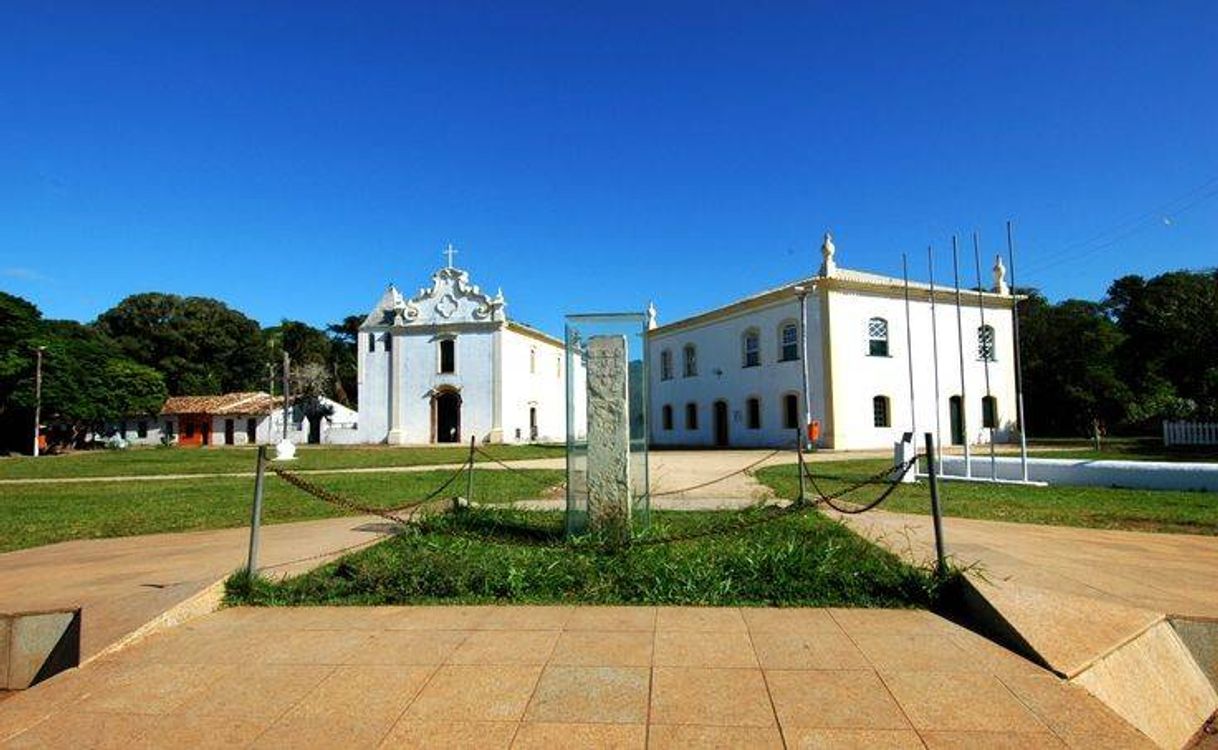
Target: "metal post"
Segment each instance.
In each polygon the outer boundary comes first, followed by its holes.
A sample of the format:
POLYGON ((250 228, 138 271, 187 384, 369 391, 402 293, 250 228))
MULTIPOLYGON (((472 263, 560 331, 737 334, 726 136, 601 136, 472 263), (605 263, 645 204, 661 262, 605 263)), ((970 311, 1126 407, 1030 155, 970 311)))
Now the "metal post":
POLYGON ((799 328, 799 346, 800 350, 802 386, 805 411, 804 427, 805 435, 797 439, 797 445, 801 445, 803 441, 807 441, 808 448, 815 449, 811 442, 809 430, 812 422, 810 388, 809 383, 809 362, 806 332, 807 304, 806 306, 807 290, 804 286, 796 286, 795 290, 798 296, 800 305, 799 328))
POLYGON ((36 358, 35 399, 34 422, 34 436, 32 456, 37 458, 40 454, 41 420, 42 365, 43 353, 46 347, 40 346, 35 348, 36 358))
MULTIPOLYGON (((937 440, 941 435, 941 392, 939 374, 939 356, 937 332, 937 321, 935 297, 936 291, 934 278, 933 247, 928 247, 929 286, 931 323, 934 384, 935 432, 937 440)), ((936 461, 941 461, 941 452, 937 452, 930 455, 929 460, 936 461)))
POLYGON ((917 435, 917 424, 915 400, 914 369, 912 351, 912 329, 910 307, 909 282, 907 259, 907 255, 902 252, 902 259, 904 286, 904 300, 907 348, 907 359, 909 383, 909 389, 911 420, 911 433, 917 435))
POLYGON ((798 429, 796 429, 796 437, 795 444, 797 452, 797 465, 799 484, 799 494, 797 503, 803 504, 806 499, 804 460, 802 441, 803 439, 798 429))
MULTIPOLYGON (((981 328, 985 330, 985 304, 980 263, 979 244, 979 234, 974 232, 973 237, 981 328)), ((991 480, 997 481, 995 435, 997 419, 997 410, 996 405, 992 412, 993 421, 989 429, 991 480)), ((995 340, 990 342, 989 352, 982 352, 985 377, 986 397, 986 403, 992 403, 991 387, 989 369, 990 358, 996 353, 996 332, 995 340)))
POLYGON ((1026 430, 1024 415, 1024 407, 1021 362, 1021 349, 1018 308, 1018 293, 1016 285, 1013 236, 1012 231, 1012 222, 1007 220, 1007 239, 1011 282, 1010 287, 1013 298, 1012 306, 1013 324, 1013 336, 1017 414, 1017 422, 1020 438, 1021 476, 1024 482, 1028 482, 1028 468, 1026 430))
MULTIPOLYGON (((934 460, 928 460, 931 505, 936 552, 937 572, 941 574, 946 570, 946 560, 942 524, 942 516, 939 495, 938 474, 934 460)), ((925 443, 928 456, 934 456, 934 438, 928 431, 925 435, 925 443)))
POLYGON ((471 435, 467 474, 467 487, 466 498, 467 504, 472 505, 473 499, 474 466, 475 458, 475 436, 471 435))
POLYGON ((264 480, 266 457, 266 446, 258 446, 253 506, 251 516, 250 537, 248 559, 246 569, 251 576, 256 574, 258 567, 258 558, 260 525, 262 510, 264 487, 264 480))
POLYGON ((967 425, 967 393, 966 386, 964 344, 962 321, 961 296, 958 262, 958 244, 956 235, 952 236, 953 267, 955 290, 955 299, 957 318, 959 359, 961 391, 960 398, 960 416, 961 432, 964 437, 963 444, 965 468, 965 477, 971 478, 971 454, 969 432, 967 425))
POLYGON ((282 437, 284 441, 288 441, 289 400, 290 394, 289 374, 290 362, 290 356, 286 349, 283 353, 283 416, 282 437))

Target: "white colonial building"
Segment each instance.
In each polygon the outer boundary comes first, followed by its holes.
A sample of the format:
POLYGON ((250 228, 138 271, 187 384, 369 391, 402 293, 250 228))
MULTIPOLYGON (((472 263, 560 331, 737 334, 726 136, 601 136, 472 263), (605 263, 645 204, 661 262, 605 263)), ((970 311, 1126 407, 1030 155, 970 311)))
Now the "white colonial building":
POLYGON ((906 431, 937 432, 941 444, 1010 440, 1017 418, 1012 310, 1014 298, 1006 286, 1000 258, 995 266, 992 292, 963 291, 958 315, 954 288, 936 287, 933 298, 929 284, 909 283, 909 327, 907 323, 904 280, 836 267, 832 238, 825 235, 820 273, 649 331, 651 443, 663 446, 778 446, 791 443, 807 423, 818 423, 820 447, 839 449, 889 448, 906 431), (934 330, 937 334, 938 379, 936 383, 934 330), (806 309, 801 321, 801 294, 806 309))
MULTIPOLYGON (((502 291, 491 297, 472 284, 466 271, 453 267, 450 263, 432 275, 432 283, 407 300, 391 284, 359 329, 358 344, 359 431, 362 442, 400 444, 460 442, 498 442, 561 441, 565 439, 565 362, 563 342, 530 327, 507 319, 502 291)), ((575 374, 581 383, 575 392, 583 394, 581 366, 575 374)))

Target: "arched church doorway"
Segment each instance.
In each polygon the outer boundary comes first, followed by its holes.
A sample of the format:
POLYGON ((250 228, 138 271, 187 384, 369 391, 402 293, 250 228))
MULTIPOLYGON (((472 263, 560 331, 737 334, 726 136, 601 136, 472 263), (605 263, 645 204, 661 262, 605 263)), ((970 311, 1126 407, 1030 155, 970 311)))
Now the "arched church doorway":
POLYGON ((719 447, 728 447, 729 441, 728 406, 725 401, 715 401, 713 407, 713 422, 715 445, 719 447))
POLYGON ((461 441, 461 406, 462 400, 460 394, 454 390, 442 390, 435 393, 432 400, 433 426, 433 442, 442 443, 456 443, 461 441))

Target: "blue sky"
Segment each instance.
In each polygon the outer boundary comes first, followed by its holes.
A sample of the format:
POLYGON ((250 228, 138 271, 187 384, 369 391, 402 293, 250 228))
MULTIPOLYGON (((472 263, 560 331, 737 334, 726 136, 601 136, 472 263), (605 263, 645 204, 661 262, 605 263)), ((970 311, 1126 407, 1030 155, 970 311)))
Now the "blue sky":
POLYGON ((816 271, 821 233, 834 231, 841 265, 899 275, 902 251, 923 278, 928 244, 949 264, 950 234, 979 230, 987 256, 1002 248, 1004 220, 1015 220, 1021 278, 1053 297, 1099 297, 1114 276, 1214 265, 1218 254, 1218 46, 1218 4, 1212 2, 796 3, 142 3, 114 3, 6 2, 0 17, 0 288, 33 299, 48 316, 91 319, 129 293, 154 290, 216 297, 268 324, 285 317, 321 324, 371 307, 390 280, 409 292, 425 284, 451 241, 478 284, 506 291, 511 316, 558 332, 564 313, 640 308, 654 298, 665 321, 816 271))

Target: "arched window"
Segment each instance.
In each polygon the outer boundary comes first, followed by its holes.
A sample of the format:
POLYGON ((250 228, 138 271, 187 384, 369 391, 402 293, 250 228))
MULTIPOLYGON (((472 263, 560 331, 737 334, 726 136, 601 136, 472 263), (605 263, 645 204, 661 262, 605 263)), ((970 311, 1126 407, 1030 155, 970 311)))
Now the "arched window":
POLYGON ((783 398, 783 406, 784 428, 789 429, 797 429, 800 427, 799 406, 799 397, 795 394, 786 394, 783 398))
POLYGON ((889 356, 889 344, 888 323, 884 318, 876 317, 872 317, 868 323, 869 355, 872 356, 885 357, 889 356))
POLYGON ((455 373, 455 338, 442 339, 439 343, 439 373, 455 373))
POLYGON ((529 370, 530 374, 536 374, 536 348, 531 348, 529 354, 529 370))
POLYGON ((684 346, 683 353, 684 357, 683 364, 683 377, 693 377, 697 375, 697 354, 696 347, 692 344, 688 344, 684 346))
POLYGON ((754 396, 746 400, 746 407, 747 427, 750 429, 760 429, 761 425, 761 409, 760 400, 754 396))
POLYGON ((742 341, 743 345, 743 367, 755 367, 761 365, 760 342, 760 332, 755 328, 751 328, 745 331, 742 341))
POLYGON ((992 326, 985 325, 978 328, 978 359, 982 361, 996 361, 995 331, 992 326))
POLYGON ((671 349, 665 349, 661 351, 661 380, 671 380, 674 375, 674 371, 672 353, 671 349))
POLYGON ((991 395, 982 398, 982 405, 983 427, 993 429, 998 427, 997 401, 995 397, 991 395))
POLYGON ((878 395, 873 398, 873 423, 876 428, 891 427, 890 412, 890 402, 888 397, 882 395, 878 395))
POLYGON ((372 353, 376 351, 375 340, 375 334, 369 333, 367 337, 368 345, 368 352, 372 353))
POLYGON ((662 407, 662 428, 666 431, 671 431, 673 428, 673 409, 671 405, 667 404, 662 407))
POLYGON ((780 342, 780 361, 791 361, 799 359, 798 325, 793 322, 788 322, 781 325, 779 334, 780 342))
POLYGON ((691 402, 686 404, 685 411, 685 426, 687 430, 698 430, 698 411, 696 403, 691 402))
POLYGON ((392 337, 391 333, 387 332, 383 334, 383 345, 384 351, 388 352, 392 350, 392 337))

